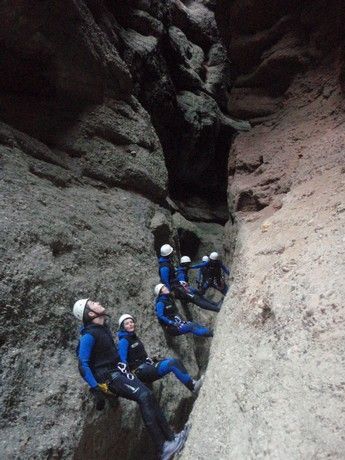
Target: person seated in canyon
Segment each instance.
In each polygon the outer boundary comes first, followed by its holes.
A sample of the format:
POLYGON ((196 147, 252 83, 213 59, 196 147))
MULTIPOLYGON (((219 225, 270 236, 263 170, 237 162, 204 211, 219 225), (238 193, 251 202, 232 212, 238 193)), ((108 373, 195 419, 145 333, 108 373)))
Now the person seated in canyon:
POLYGON ((202 384, 202 378, 195 380, 190 376, 182 362, 178 359, 174 358, 167 358, 156 360, 149 357, 142 342, 136 334, 136 324, 133 316, 129 314, 123 314, 119 319, 119 329, 118 333, 119 345, 119 353, 121 362, 125 363, 134 374, 144 383, 149 384, 164 377, 168 374, 171 373, 196 396, 197 396, 202 384))
POLYGON ((177 276, 178 272, 182 277, 182 270, 186 272, 186 267, 180 267, 179 273, 175 268, 172 259, 174 250, 169 244, 165 244, 160 248, 159 267, 159 274, 161 283, 165 285, 174 295, 176 299, 180 300, 183 305, 185 305, 190 302, 208 310, 219 311, 220 307, 218 305, 201 298, 200 293, 192 293, 190 289, 186 288, 184 281, 180 282, 177 276))
POLYGON ((157 449, 161 460, 168 460, 183 447, 186 437, 186 429, 177 434, 172 431, 151 390, 134 375, 130 371, 125 363, 121 363, 112 334, 105 321, 107 315, 106 310, 100 303, 87 299, 80 299, 73 305, 73 315, 84 323, 77 348, 77 354, 79 361, 79 369, 82 376, 89 386, 91 392, 95 399, 97 410, 103 409, 106 396, 119 396, 137 402, 139 406, 144 423, 157 449))
POLYGON ((178 281, 185 291, 189 301, 203 309, 211 311, 219 312, 222 302, 216 303, 203 297, 196 288, 192 287, 189 282, 188 271, 192 269, 200 269, 204 264, 200 264, 192 266, 191 264, 191 260, 189 256, 182 256, 180 260, 180 265, 175 269, 176 277, 178 281))
POLYGON ((155 286, 154 291, 156 297, 155 306, 155 312, 158 320, 168 335, 175 336, 191 333, 198 336, 209 337, 213 336, 212 330, 193 321, 185 321, 180 315, 174 299, 174 293, 171 293, 167 286, 162 283, 160 283, 155 286))
POLYGON ((205 261, 204 264, 200 264, 202 270, 203 268, 202 281, 199 290, 200 294, 204 295, 209 288, 213 288, 219 291, 225 296, 229 288, 225 282, 224 273, 229 276, 230 272, 227 267, 225 267, 221 261, 217 252, 212 252, 209 257, 209 261, 205 261))

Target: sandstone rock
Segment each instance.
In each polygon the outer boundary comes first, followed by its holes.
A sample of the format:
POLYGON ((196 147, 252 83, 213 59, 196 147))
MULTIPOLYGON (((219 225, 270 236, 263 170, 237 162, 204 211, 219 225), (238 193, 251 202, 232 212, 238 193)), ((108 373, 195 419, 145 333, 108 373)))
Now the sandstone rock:
MULTIPOLYGON (((1 189, 3 201, 1 223, 3 264, 1 271, 1 307, 4 314, 0 334, 2 349, 2 369, 4 381, 1 397, 3 412, 0 452, 3 458, 20 455, 44 458, 57 451, 61 457, 85 458, 85 448, 106 458, 113 449, 124 456, 134 455, 146 438, 142 438, 142 425, 135 405, 122 401, 116 408, 96 417, 87 391, 78 374, 73 350, 78 336, 78 326, 70 316, 71 306, 76 298, 88 295, 99 298, 109 309, 115 330, 116 318, 125 310, 130 310, 136 317, 143 337, 153 355, 170 355, 163 332, 157 325, 153 310, 152 287, 157 281, 154 242, 150 222, 159 208, 146 198, 118 188, 98 189, 84 181, 78 182, 74 177, 67 183, 56 185, 54 178, 61 176, 60 167, 36 160, 16 146, 0 148, 4 174, 1 189), (121 427, 123 443, 119 451, 111 440, 121 427), (137 441, 130 440, 134 429, 137 434, 137 441), (132 454, 125 447, 129 442, 133 446, 132 454), (15 396, 14 389, 21 388, 20 397, 15 396), (102 434, 99 443, 97 433, 102 434), (103 427, 99 433, 97 427, 103 427)), ((189 397, 183 386, 169 385, 166 380, 161 401, 168 413, 177 414, 176 400, 181 400, 176 391, 189 397)), ((188 348, 194 348, 192 340, 183 338, 175 347, 193 375, 197 375, 198 369, 188 348)), ((163 389, 159 383, 156 389, 160 395, 163 389)))
POLYGON ((251 119, 259 117, 263 117, 275 113, 278 109, 281 103, 281 99, 271 97, 263 88, 233 88, 228 99, 228 113, 232 116, 243 119, 251 119))
POLYGON ((3 74, 2 85, 9 91, 23 91, 48 95, 56 93, 63 94, 94 101, 102 100, 105 93, 123 98, 131 92, 131 78, 128 70, 110 40, 96 24, 90 11, 82 2, 78 4, 72 1, 67 1, 63 5, 53 1, 49 9, 42 4, 37 4, 30 8, 26 5, 9 3, 2 5, 0 13, 4 21, 2 32, 2 70, 3 74), (12 57, 17 54, 21 56, 21 60, 16 62, 12 57), (73 31, 74 39, 70 40, 70 31, 73 31))
MULTIPOLYGON (((218 318, 205 382, 191 416, 192 429, 181 457, 205 459, 212 456, 220 459, 255 458, 301 458, 317 456, 341 458, 345 443, 340 435, 343 406, 338 393, 344 372, 339 352, 343 339, 344 311, 338 306, 339 298, 344 295, 344 285, 337 269, 345 262, 338 258, 343 243, 341 236, 343 213, 334 213, 338 204, 337 197, 345 195, 342 173, 344 134, 341 125, 342 116, 333 108, 343 106, 337 78, 338 60, 337 50, 331 59, 328 54, 322 65, 307 71, 302 67, 299 71, 303 73, 290 81, 279 111, 272 114, 270 121, 264 118, 251 130, 236 137, 229 157, 229 205, 237 226, 237 240, 232 271, 234 281, 218 318), (337 96, 331 102, 319 92, 326 81, 337 96), (208 423, 205 425, 205 407, 208 408, 208 423), (232 210, 236 203, 241 205, 237 213, 232 210), (335 304, 326 299, 327 289, 335 304)), ((264 10, 257 2, 237 1, 228 6, 239 21, 233 27, 255 34, 263 27, 271 27, 280 16, 278 2, 273 2, 272 11, 264 10)), ((328 13, 319 4, 318 19, 308 21, 308 36, 332 23, 333 13, 328 13)), ((233 244, 233 228, 226 230, 230 241, 225 243, 227 248, 233 244)), ((338 35, 334 49, 343 45, 342 38, 338 35)), ((311 46, 307 39, 302 39, 302 48, 311 46)), ((267 60, 271 54, 268 47, 265 54, 267 60)), ((251 94, 254 86, 249 86, 247 95, 251 94)), ((226 6, 223 1, 216 7, 226 6)))

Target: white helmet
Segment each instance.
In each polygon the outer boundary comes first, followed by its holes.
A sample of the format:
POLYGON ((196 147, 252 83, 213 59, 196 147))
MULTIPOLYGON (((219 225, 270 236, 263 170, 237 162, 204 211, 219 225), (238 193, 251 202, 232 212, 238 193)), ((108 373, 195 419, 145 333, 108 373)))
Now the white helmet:
POLYGON ((73 315, 78 319, 82 321, 83 321, 83 319, 85 308, 89 299, 87 298, 85 299, 81 299, 75 302, 73 308, 73 315))
POLYGON ((122 323, 127 319, 132 319, 134 322, 134 317, 132 315, 128 314, 122 314, 119 319, 118 322, 119 328, 121 328, 122 323))
POLYGON ((182 256, 180 260, 180 262, 181 264, 186 263, 191 263, 191 260, 189 256, 182 256))
POLYGON ((217 252, 212 252, 209 257, 211 260, 218 260, 218 259, 219 256, 217 252))
POLYGON ((207 262, 209 261, 209 257, 206 255, 202 257, 202 261, 207 262))
POLYGON ((162 283, 157 284, 154 288, 154 293, 157 297, 159 295, 162 289, 165 285, 162 283))
POLYGON ((168 244, 164 244, 160 249, 160 253, 162 257, 166 257, 173 253, 173 248, 168 244))

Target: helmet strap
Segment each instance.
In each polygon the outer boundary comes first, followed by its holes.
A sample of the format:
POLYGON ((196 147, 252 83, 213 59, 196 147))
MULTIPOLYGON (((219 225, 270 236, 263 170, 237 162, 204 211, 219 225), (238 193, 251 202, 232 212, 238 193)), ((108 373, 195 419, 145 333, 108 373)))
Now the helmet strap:
POLYGON ((110 317, 110 315, 106 313, 98 313, 89 307, 87 306, 86 305, 85 310, 87 309, 87 313, 91 311, 92 312, 96 315, 93 317, 89 317, 91 316, 87 315, 87 322, 91 322, 92 320, 96 318, 105 316, 106 317, 110 317))

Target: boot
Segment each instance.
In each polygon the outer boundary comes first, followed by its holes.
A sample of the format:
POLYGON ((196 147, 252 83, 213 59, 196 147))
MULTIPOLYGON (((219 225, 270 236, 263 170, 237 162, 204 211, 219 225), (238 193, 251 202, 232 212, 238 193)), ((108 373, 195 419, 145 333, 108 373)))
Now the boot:
POLYGON ((181 450, 184 445, 186 440, 186 436, 182 436, 179 432, 179 435, 175 436, 174 440, 170 441, 166 441, 164 442, 161 454, 160 460, 169 460, 177 453, 181 450))
POLYGON ((198 396, 200 390, 203 384, 204 379, 204 375, 202 375, 199 380, 195 380, 193 381, 194 385, 193 391, 192 392, 194 396, 198 396))

